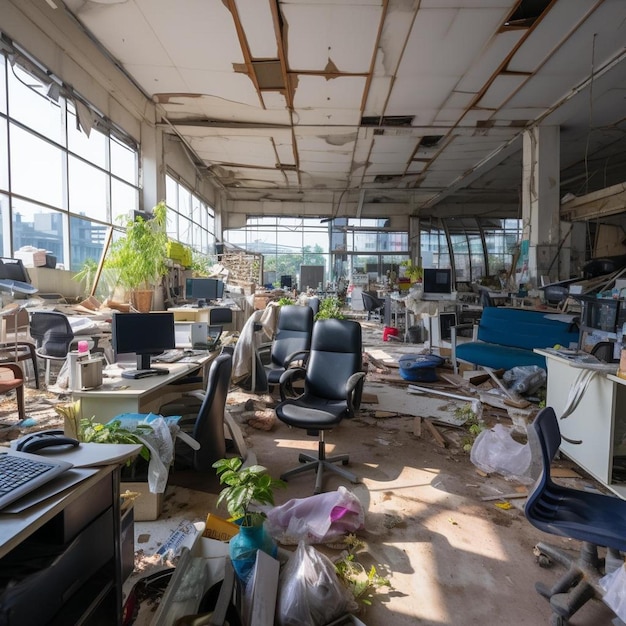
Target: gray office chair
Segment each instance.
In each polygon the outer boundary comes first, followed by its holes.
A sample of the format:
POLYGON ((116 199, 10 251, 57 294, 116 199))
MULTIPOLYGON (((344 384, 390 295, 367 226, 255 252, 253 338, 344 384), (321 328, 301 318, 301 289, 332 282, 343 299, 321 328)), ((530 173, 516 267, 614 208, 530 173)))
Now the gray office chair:
POLYGON ((385 303, 377 297, 370 293, 363 291, 362 296, 363 304, 364 308, 367 313, 367 318, 369 321, 373 314, 381 323, 383 319, 385 303))
POLYGON ((297 398, 286 398, 276 406, 276 414, 279 419, 290 426, 305 429, 308 436, 318 436, 318 456, 301 453, 298 459, 303 465, 287 471, 281 475, 281 479, 286 480, 302 472, 313 471, 317 473, 314 494, 322 492, 323 470, 332 471, 354 483, 359 482, 358 476, 334 464, 348 465, 349 459, 347 454, 326 457, 324 433, 339 424, 344 418, 353 416, 360 404, 365 374, 362 370, 362 342, 361 327, 358 322, 348 320, 328 319, 316 321, 313 329, 310 353, 306 368, 294 368, 286 371, 280 378, 281 398, 285 397, 284 390, 294 376, 304 375, 304 394, 297 398))
POLYGON ((224 325, 231 324, 233 319, 233 313, 231 309, 227 307, 212 307, 209 311, 209 325, 224 325))

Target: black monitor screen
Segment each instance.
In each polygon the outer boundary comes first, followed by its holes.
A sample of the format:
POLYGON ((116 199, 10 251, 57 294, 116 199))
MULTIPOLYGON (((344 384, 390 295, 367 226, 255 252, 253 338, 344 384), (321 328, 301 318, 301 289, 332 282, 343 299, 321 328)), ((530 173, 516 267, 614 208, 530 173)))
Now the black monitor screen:
POLYGON ((423 271, 423 289, 424 293, 451 293, 452 291, 451 269, 439 269, 425 268, 423 271))
POLYGON ((224 285, 223 281, 213 278, 190 278, 186 280, 186 297, 190 299, 207 301, 211 300, 215 300, 223 297, 224 285))
POLYGON ((119 354, 130 353, 137 353, 137 369, 148 369, 150 365, 150 356, 159 354, 176 347, 174 317, 173 313, 161 312, 154 313, 115 313, 112 318, 112 345, 116 359, 119 354))

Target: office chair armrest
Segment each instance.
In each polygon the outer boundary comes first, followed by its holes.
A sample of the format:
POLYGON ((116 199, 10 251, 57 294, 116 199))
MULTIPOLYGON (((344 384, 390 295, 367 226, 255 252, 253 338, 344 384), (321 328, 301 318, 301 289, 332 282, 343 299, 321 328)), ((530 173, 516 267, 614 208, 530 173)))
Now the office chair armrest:
POLYGON ((355 410, 359 408, 361 400, 362 390, 362 384, 366 375, 365 372, 357 372, 351 376, 346 383, 346 398, 348 407, 349 415, 352 416, 355 410))
POLYGON ((309 350, 302 350, 298 351, 292 353, 285 358, 283 362, 283 366, 287 369, 289 368, 289 365, 295 361, 301 361, 305 364, 310 352, 309 350))
POLYGON ((281 401, 285 401, 288 397, 286 391, 291 391, 292 389, 291 385, 294 378, 298 375, 303 379, 306 375, 306 371, 304 367, 295 367, 286 370, 280 377, 279 382, 279 390, 281 401))
POLYGON ((201 447, 200 443, 197 441, 187 433, 180 430, 176 433, 176 437, 189 446, 195 451, 199 450, 201 447))

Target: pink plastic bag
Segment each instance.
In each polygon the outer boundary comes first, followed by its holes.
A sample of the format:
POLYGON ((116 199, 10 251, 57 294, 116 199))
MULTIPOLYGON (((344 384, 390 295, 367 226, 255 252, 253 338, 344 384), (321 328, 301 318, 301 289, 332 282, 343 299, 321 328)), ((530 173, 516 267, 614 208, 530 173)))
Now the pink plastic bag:
POLYGON ((364 520, 364 513, 361 503, 355 495, 344 487, 340 486, 337 491, 323 493, 300 499, 293 499, 280 506, 265 511, 267 515, 266 527, 268 532, 279 542, 284 545, 297 545, 301 539, 308 543, 323 543, 335 540, 343 535, 363 528, 364 520))

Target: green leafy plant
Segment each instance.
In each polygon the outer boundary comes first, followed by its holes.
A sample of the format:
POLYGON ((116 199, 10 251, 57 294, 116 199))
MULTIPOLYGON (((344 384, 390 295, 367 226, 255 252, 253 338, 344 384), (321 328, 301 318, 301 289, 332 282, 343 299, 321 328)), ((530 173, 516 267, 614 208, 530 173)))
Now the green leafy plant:
POLYGON ((410 279, 411 282, 420 282, 423 278, 423 267, 416 265, 414 265, 411 259, 406 259, 399 264, 404 268, 404 276, 410 279))
POLYGON ((466 406, 456 408, 454 412, 455 417, 460 421, 462 421, 467 428, 467 437, 464 438, 463 443, 463 449, 466 453, 470 451, 474 442, 478 436, 486 427, 484 423, 476 414, 472 409, 471 404, 464 405, 466 406))
POLYGON ((252 504, 274 504, 274 489, 286 487, 286 482, 271 477, 264 466, 254 465, 247 467, 243 467, 243 462, 239 457, 217 460, 213 465, 220 480, 220 484, 228 485, 220 493, 217 501, 218 505, 225 500, 229 514, 235 521, 241 520, 241 526, 252 526, 262 524, 265 518, 265 513, 250 510, 252 504))
POLYGON ((392 588, 389 579, 383 577, 378 574, 376 568, 372 565, 367 571, 361 563, 356 560, 356 553, 364 548, 364 543, 353 534, 349 534, 345 539, 347 550, 346 555, 335 562, 335 568, 338 576, 343 583, 350 591, 356 600, 361 603, 368 606, 372 604, 372 600, 374 596, 374 592, 381 587, 392 588))
POLYGON ((140 438, 143 434, 148 434, 152 433, 152 427, 146 424, 138 424, 136 430, 131 431, 122 427, 120 420, 114 420, 105 424, 96 422, 94 417, 81 419, 77 435, 78 440, 87 443, 128 444, 133 444, 142 445, 140 455, 144 460, 149 461, 150 457, 150 452, 143 444, 140 438))
POLYGON ((318 312, 315 316, 315 320, 326 319, 346 319, 342 311, 342 304, 339 298, 329 297, 321 300, 318 312))
POLYGON ((295 301, 291 298, 284 296, 280 298, 279 298, 276 303, 278 306, 293 305, 295 301))
POLYGON ((167 207, 163 200, 153 208, 152 218, 147 220, 140 216, 126 222, 126 231, 124 235, 113 242, 105 263, 105 267, 116 270, 119 283, 129 290, 145 289, 151 290, 159 278, 167 273, 167 248, 166 217, 167 207))

